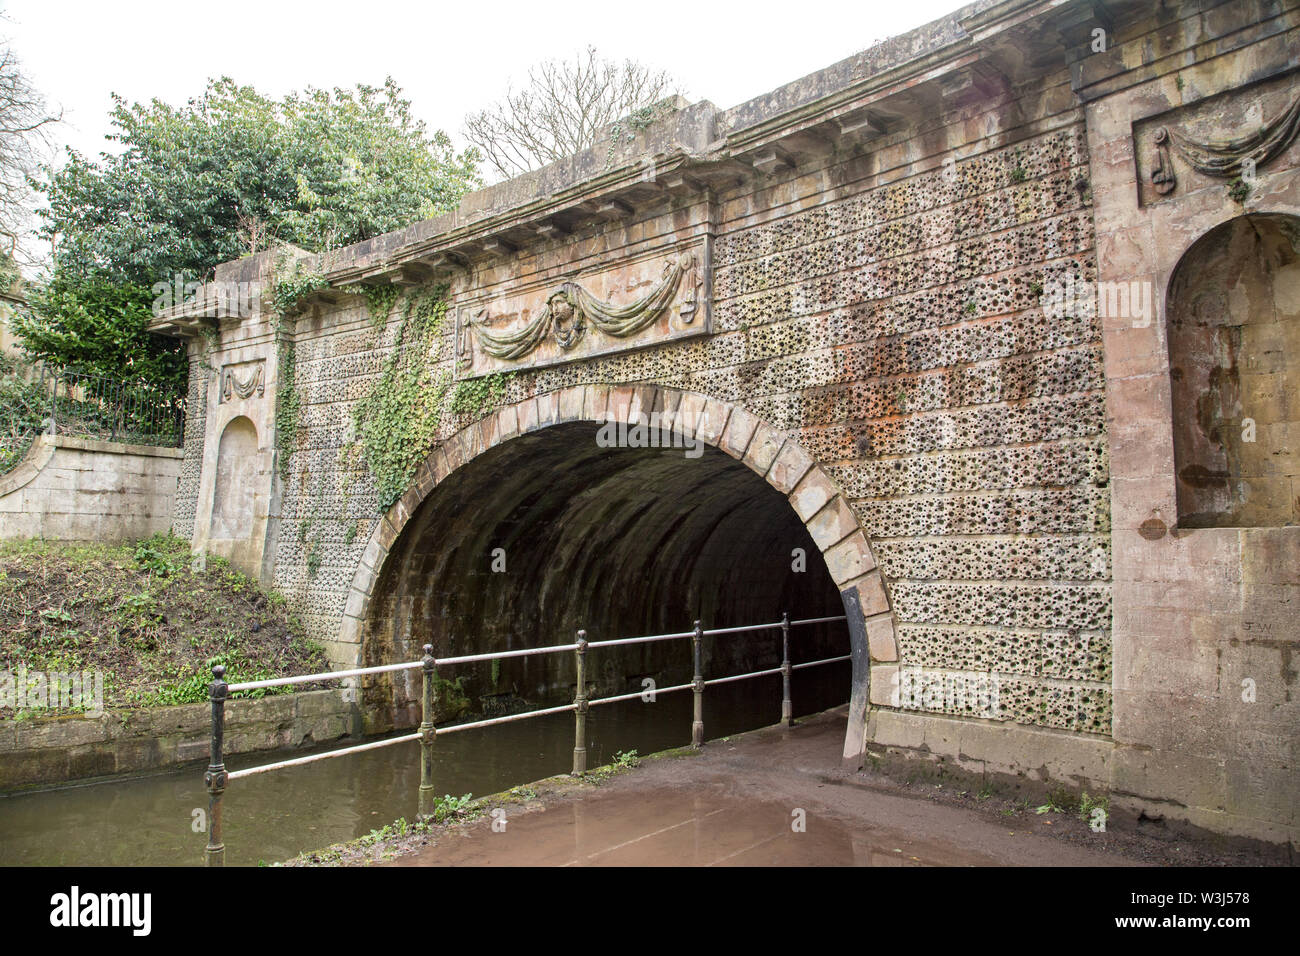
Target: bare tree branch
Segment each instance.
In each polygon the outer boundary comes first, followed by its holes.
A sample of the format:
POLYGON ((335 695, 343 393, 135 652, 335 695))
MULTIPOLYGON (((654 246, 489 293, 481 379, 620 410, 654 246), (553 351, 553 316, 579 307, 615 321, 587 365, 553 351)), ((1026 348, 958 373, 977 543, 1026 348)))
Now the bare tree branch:
POLYGON ((52 153, 52 145, 47 136, 47 127, 61 120, 61 113, 54 115, 48 111, 43 95, 32 85, 6 39, 0 39, 0 252, 12 259, 16 265, 34 267, 42 260, 23 248, 23 240, 33 234, 33 213, 35 198, 30 182, 52 153))
POLYGON ((665 71, 654 71, 630 59, 620 62, 601 58, 593 46, 570 61, 547 60, 530 67, 525 87, 517 91, 509 90, 500 102, 465 118, 464 136, 481 151, 500 176, 507 178, 535 169, 593 146, 613 123, 680 91, 677 84, 665 71))

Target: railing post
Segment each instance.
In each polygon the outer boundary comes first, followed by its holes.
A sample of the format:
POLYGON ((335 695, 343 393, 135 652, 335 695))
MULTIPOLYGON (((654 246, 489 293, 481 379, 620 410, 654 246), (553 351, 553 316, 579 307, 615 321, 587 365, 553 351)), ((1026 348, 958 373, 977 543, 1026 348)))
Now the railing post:
POLYGON ((57 370, 51 377, 51 382, 52 386, 50 395, 49 418, 49 423, 48 434, 52 436, 56 434, 57 401, 57 397, 60 374, 57 370))
POLYGON ((208 841, 205 853, 206 866, 224 867, 224 844, 222 838, 222 798, 227 780, 223 754, 224 738, 224 707, 228 694, 228 683, 224 680, 225 666, 216 665, 212 668, 213 680, 210 686, 211 720, 210 764, 205 775, 205 782, 209 795, 208 824, 208 841))
POLYGON ((586 630, 578 630, 575 651, 576 670, 575 713, 575 740, 572 775, 583 775, 586 770, 586 718, 589 707, 585 675, 585 656, 588 644, 586 630))
POLYGON ((701 621, 696 620, 692 638, 693 660, 693 668, 694 672, 692 681, 694 701, 693 706, 692 741, 691 747, 699 749, 703 745, 704 739, 702 699, 704 688, 704 682, 702 674, 702 643, 703 631, 701 621))
POLYGON ((783 692, 781 723, 788 727, 792 727, 794 723, 792 712, 791 685, 791 676, 792 670, 789 649, 789 632, 790 628, 788 612, 784 612, 781 623, 782 639, 782 670, 783 692))
POLYGON ((434 815, 436 797, 434 788, 433 769, 433 754, 436 737, 436 728, 434 724, 434 692, 436 673, 436 660, 432 654, 433 648, 431 644, 424 644, 423 651, 422 721, 419 728, 421 751, 420 783, 418 797, 418 815, 424 819, 434 815))

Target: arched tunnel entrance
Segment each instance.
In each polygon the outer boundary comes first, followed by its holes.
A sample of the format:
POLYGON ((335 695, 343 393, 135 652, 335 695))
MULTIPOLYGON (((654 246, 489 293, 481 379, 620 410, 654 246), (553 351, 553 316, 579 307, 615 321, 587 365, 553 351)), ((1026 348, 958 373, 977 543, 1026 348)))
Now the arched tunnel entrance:
MULTIPOLYGON (((438 483, 414 512, 393 544, 370 599, 364 653, 366 665, 417 659, 428 642, 438 658, 567 643, 583 628, 591 641, 690 630, 698 618, 707 629, 777 621, 786 610, 795 619, 842 615, 845 607, 817 546, 787 497, 742 462, 703 442, 692 448, 601 447, 597 422, 557 424, 510 439, 477 455, 438 483)), ((439 675, 459 686, 441 685, 440 720, 572 701, 576 680, 572 654, 556 654, 457 667, 439 675)), ((678 640, 595 650, 588 658, 588 678, 597 697, 641 691, 648 676, 658 688, 691 680, 690 641, 678 640)), ((704 643, 704 673, 707 679, 780 665, 779 630, 710 637, 704 643)), ((412 670, 364 689, 373 730, 418 724, 420 675, 412 670)), ((849 632, 844 621, 800 627, 791 633, 791 659, 796 663, 849 654, 849 632)), ((830 671, 843 686, 834 703, 850 699, 850 666, 838 663, 801 672, 830 671)), ((771 724, 779 712, 779 699, 772 701, 771 724)))

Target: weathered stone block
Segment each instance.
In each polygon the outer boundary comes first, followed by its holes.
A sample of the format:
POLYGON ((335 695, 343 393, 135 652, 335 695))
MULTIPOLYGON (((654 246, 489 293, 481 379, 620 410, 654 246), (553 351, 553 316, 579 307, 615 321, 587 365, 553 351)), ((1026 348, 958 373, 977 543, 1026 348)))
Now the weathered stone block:
POLYGON ((599 385, 588 385, 585 390, 582 409, 582 416, 585 420, 594 422, 603 421, 608 405, 610 390, 607 386, 599 385))
MULTIPOLYGON (((828 568, 836 584, 843 585, 863 575, 872 569, 873 565, 865 538, 858 532, 822 553, 828 568)), ((863 603, 864 613, 869 614, 875 611, 863 603)))
MULTIPOLYGON (((808 529, 818 547, 825 551, 858 530, 858 524, 855 516, 843 498, 836 496, 811 519, 807 523, 808 529)), ((870 560, 864 562, 865 567, 870 568, 870 560)))
POLYGON ((519 431, 523 433, 528 433, 540 427, 537 402, 536 398, 531 398, 519 404, 517 408, 519 431))
POLYGON ((696 433, 697 437, 708 444, 716 446, 725 426, 731 408, 727 403, 709 399, 705 405, 696 426, 696 433))
POLYGON ((737 407, 732 412, 719 442, 719 447, 734 458, 742 458, 758 425, 758 420, 755 416, 741 408, 737 407))
POLYGON ((704 411, 706 400, 704 396, 691 392, 682 394, 680 402, 673 416, 674 427, 688 438, 695 435, 697 426, 704 411))
POLYGON ((575 386, 561 390, 558 396, 558 412, 555 421, 560 422, 567 422, 580 420, 583 415, 583 406, 586 399, 586 388, 579 386, 575 386))
POLYGON ((808 474, 813 465, 811 458, 792 439, 785 442, 778 453, 767 475, 768 482, 784 494, 789 495, 804 476, 808 474))
POLYGON ((875 706, 898 707, 900 702, 899 669, 896 665, 881 664, 872 666, 870 670, 870 703, 875 706))
POLYGON ((867 619, 866 626, 869 650, 872 661, 892 662, 898 660, 898 652, 892 616, 888 614, 883 614, 867 619))
POLYGON ((792 506, 801 519, 807 522, 835 496, 836 490, 832 483, 820 469, 813 469, 801 480, 789 496, 792 506))
POLYGON ((756 472, 761 475, 766 475, 783 443, 784 437, 768 425, 759 423, 742 459, 756 472))

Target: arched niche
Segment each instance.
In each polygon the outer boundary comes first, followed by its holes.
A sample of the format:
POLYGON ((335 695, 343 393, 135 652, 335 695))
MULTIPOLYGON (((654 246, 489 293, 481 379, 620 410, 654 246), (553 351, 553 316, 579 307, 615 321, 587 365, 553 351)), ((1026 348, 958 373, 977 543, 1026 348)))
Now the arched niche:
POLYGON ((211 522, 210 540, 242 541, 248 539, 254 531, 258 465, 258 439, 256 427, 248 417, 239 416, 230 421, 225 428, 219 441, 211 522))
POLYGON ((1167 307, 1173 429, 1179 524, 1184 527, 1263 527, 1296 524, 1300 517, 1297 460, 1300 414, 1300 218, 1277 214, 1250 214, 1225 222, 1198 239, 1181 258, 1170 283, 1167 307))

